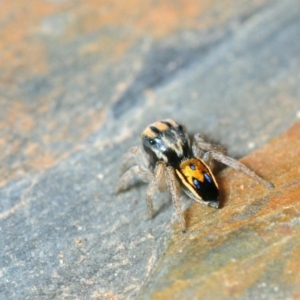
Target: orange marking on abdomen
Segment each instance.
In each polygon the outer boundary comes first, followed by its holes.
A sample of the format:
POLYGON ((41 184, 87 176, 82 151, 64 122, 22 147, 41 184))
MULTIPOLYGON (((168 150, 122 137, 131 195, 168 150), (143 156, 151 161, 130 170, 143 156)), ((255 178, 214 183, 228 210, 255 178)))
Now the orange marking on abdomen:
POLYGON ((193 158, 194 159, 190 159, 186 160, 180 164, 179 168, 190 184, 193 184, 193 178, 197 178, 198 180, 202 182, 204 181, 204 177, 203 173, 205 172, 209 174, 210 173, 204 163, 202 163, 199 159, 193 158))

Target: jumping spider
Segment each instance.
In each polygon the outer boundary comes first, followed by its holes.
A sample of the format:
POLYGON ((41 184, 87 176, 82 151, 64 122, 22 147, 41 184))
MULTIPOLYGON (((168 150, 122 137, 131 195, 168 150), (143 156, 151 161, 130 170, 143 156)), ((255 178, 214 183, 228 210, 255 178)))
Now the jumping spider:
POLYGON ((144 150, 138 147, 131 148, 123 157, 122 170, 124 170, 127 163, 132 159, 135 163, 121 178, 117 187, 117 192, 123 190, 127 187, 127 183, 135 176, 139 176, 142 181, 149 183, 146 194, 146 198, 149 218, 153 217, 153 207, 152 200, 157 190, 163 192, 169 190, 181 222, 182 231, 186 231, 186 225, 180 202, 180 183, 186 194, 197 202, 202 203, 217 208, 219 207, 219 194, 218 185, 214 176, 211 170, 214 159, 215 160, 247 174, 260 183, 269 188, 274 188, 273 184, 263 179, 240 162, 230 157, 226 156, 226 148, 205 142, 200 134, 195 134, 192 146, 189 138, 183 126, 178 124, 173 119, 165 119, 167 120, 158 121, 146 127, 141 135, 144 150))

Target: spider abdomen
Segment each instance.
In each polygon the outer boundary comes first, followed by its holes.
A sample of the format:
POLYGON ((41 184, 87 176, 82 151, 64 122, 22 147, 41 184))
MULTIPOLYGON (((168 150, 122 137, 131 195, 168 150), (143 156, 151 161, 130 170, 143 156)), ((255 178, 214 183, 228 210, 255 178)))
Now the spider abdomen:
POLYGON ((206 202, 208 206, 219 207, 219 192, 217 183, 212 173, 207 165, 201 160, 197 158, 191 158, 183 161, 176 170, 176 173, 183 185, 184 191, 191 197, 197 201, 202 201, 206 202))

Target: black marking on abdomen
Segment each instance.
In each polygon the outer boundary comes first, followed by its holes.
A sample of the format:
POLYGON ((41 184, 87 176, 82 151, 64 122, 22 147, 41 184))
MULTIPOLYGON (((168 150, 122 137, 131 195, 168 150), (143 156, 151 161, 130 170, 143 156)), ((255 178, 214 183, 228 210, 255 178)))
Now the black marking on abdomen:
POLYGON ((213 180, 211 178, 207 173, 204 173, 204 181, 202 182, 197 179, 198 178, 193 178, 193 182, 197 192, 203 200, 204 201, 208 201, 217 200, 219 196, 219 191, 213 180))

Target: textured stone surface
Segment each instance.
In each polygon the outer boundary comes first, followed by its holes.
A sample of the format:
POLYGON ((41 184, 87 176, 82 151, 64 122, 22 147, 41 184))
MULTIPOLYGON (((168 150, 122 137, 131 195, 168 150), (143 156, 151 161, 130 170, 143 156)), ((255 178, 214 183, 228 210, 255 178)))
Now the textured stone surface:
POLYGON ((190 230, 183 236, 177 228, 172 237, 167 251, 159 263, 156 269, 140 293, 140 299, 298 299, 300 295, 299 257, 300 249, 300 219, 299 215, 300 181, 300 169, 299 165, 300 149, 300 121, 282 136, 274 140, 264 147, 246 157, 242 162, 255 166, 255 170, 273 181, 276 188, 270 192, 256 185, 244 175, 231 171, 225 170, 218 179, 221 185, 224 196, 223 208, 219 210, 210 209, 205 210, 197 204, 193 204, 186 212, 186 216, 190 230))
MULTIPOLYGON (((0 158, 0 246, 2 250, 0 258, 0 298, 7 299, 75 298, 112 299, 133 298, 140 289, 168 245, 177 217, 167 195, 159 195, 155 203, 156 217, 152 220, 146 219, 145 186, 139 185, 125 193, 116 196, 112 193, 119 176, 119 166, 122 154, 131 146, 140 144, 139 133, 147 124, 160 118, 171 117, 187 126, 190 133, 202 132, 210 139, 228 146, 230 155, 241 157, 251 152, 286 130, 299 118, 300 20, 300 8, 297 0, 277 1, 259 0, 171 1, 125 1, 49 1, 0 1, 0 158)), ((252 159, 248 163, 268 178, 275 177, 267 171, 277 166, 275 161, 269 160, 270 166, 260 165, 252 159)), ((242 212, 232 217, 233 222, 247 222, 250 212, 242 212)), ((255 212, 269 203, 268 198, 251 208, 255 212)), ((224 214, 200 206, 201 214, 224 214)), ((224 210, 227 209, 227 184, 224 178, 224 210)), ((248 197, 265 192, 255 185, 248 197)), ((191 218, 190 224, 192 232, 199 220, 191 218)), ((286 288, 298 279, 288 277, 286 288)), ((286 154, 279 150, 278 154, 286 159, 286 154)), ((190 203, 182 196, 185 207, 190 203)), ((194 213, 194 206, 187 213, 194 213)))

